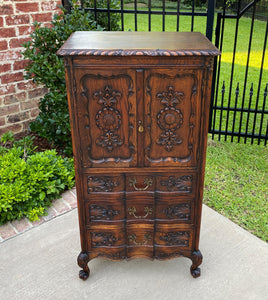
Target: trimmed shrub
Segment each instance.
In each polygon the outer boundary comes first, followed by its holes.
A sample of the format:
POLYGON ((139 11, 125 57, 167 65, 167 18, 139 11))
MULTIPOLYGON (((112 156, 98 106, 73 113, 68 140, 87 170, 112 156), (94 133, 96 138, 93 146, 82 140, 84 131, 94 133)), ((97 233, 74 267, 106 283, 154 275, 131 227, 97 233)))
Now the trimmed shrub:
POLYGON ((0 224, 4 224, 8 221, 19 219, 25 216, 32 221, 37 220, 39 216, 46 214, 46 209, 51 205, 51 201, 59 197, 62 192, 67 188, 72 188, 74 184, 74 174, 73 159, 63 157, 57 154, 55 150, 49 150, 42 152, 34 152, 31 138, 27 137, 19 141, 15 142, 5 137, 0 140, 5 144, 9 141, 11 144, 10 149, 4 147, 0 147, 0 224))

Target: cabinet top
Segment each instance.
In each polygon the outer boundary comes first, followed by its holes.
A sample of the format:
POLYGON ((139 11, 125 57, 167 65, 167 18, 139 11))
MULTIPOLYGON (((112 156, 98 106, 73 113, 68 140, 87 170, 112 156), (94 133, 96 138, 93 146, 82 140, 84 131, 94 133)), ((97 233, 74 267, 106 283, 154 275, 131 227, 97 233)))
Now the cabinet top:
POLYGON ((77 31, 71 35, 61 48, 58 50, 57 54, 61 56, 74 56, 78 55, 95 56, 188 56, 197 55, 214 56, 220 54, 219 50, 202 34, 198 32, 125 32, 77 31))

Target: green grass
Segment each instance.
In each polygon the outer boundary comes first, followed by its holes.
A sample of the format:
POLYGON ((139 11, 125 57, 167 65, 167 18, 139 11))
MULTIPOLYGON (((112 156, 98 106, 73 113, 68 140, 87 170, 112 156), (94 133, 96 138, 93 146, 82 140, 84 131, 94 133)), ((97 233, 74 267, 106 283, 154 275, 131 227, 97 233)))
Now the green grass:
POLYGON ((205 182, 204 203, 207 205, 265 241, 268 241, 268 152, 267 148, 263 146, 239 144, 234 143, 213 141, 211 139, 208 143, 207 158, 205 177, 205 182))

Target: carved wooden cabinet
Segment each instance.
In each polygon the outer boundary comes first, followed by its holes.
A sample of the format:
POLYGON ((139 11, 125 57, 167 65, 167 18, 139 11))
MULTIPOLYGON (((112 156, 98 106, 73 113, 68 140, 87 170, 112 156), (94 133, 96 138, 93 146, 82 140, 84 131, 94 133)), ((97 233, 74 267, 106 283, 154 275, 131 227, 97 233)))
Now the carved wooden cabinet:
POLYGON ((95 257, 102 257, 117 260, 141 257, 163 259, 185 256, 192 260, 191 273, 194 277, 199 277, 202 256, 199 250, 200 223, 203 189, 206 146, 213 61, 214 56, 220 53, 201 33, 109 32, 75 32, 57 53, 65 58, 67 88, 75 162, 78 208, 82 251, 78 257, 78 263, 81 268, 80 277, 85 280, 89 274, 88 262, 95 257))

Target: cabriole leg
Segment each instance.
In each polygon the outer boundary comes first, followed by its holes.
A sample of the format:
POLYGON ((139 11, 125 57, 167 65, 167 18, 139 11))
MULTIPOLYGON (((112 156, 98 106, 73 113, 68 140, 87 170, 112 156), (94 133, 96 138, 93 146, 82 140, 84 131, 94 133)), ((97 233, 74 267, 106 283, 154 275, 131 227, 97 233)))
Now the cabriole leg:
POLYGON ((194 278, 196 278, 200 276, 200 272, 201 272, 199 267, 197 266, 201 265, 202 261, 202 257, 203 259, 201 252, 198 250, 193 252, 191 257, 192 263, 190 270, 191 274, 194 278))
POLYGON ((87 253, 85 252, 81 252, 78 257, 77 260, 79 267, 80 267, 84 270, 80 270, 79 274, 79 278, 83 280, 86 280, 89 276, 90 271, 88 265, 87 265, 89 261, 89 257, 87 253))

